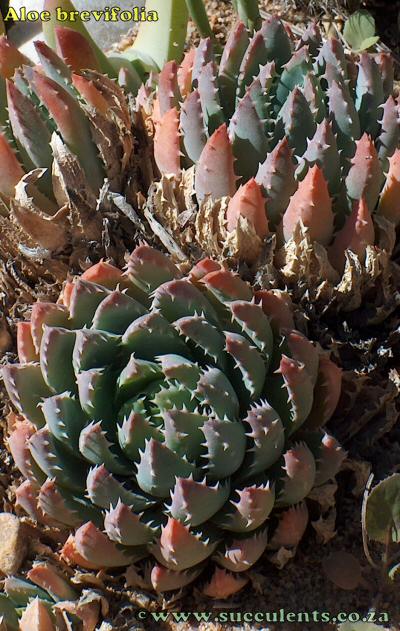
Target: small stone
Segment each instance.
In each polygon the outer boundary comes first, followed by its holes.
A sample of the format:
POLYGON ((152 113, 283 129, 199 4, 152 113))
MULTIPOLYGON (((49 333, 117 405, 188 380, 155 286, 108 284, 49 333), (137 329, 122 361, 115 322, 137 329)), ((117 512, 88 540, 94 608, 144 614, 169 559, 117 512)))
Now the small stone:
POLYGON ((25 535, 23 526, 20 521, 15 515, 8 513, 0 513, 0 572, 5 575, 11 575, 17 573, 27 553, 27 540, 25 535))
POLYGON ((9 331, 5 318, 2 316, 0 316, 0 353, 4 353, 8 351, 12 348, 12 338, 9 331))

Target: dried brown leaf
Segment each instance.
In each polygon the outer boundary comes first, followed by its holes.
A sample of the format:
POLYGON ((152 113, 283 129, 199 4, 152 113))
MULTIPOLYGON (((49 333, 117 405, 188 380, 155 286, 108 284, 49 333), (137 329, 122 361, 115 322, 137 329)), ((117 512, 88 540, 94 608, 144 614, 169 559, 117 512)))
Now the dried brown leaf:
POLYGON ((335 495, 337 491, 338 487, 337 482, 330 482, 318 487, 314 487, 309 494, 308 498, 315 501, 320 505, 323 512, 325 512, 336 505, 336 500, 335 495))
POLYGON ((316 531, 318 543, 325 544, 335 537, 336 533, 335 527, 336 525, 336 510, 333 506, 328 512, 323 515, 321 515, 319 519, 311 522, 311 524, 315 531, 316 531))
POLYGON ((362 579, 361 567, 359 562, 352 554, 342 551, 333 552, 333 553, 322 561, 322 565, 325 575, 338 587, 345 590, 353 590, 358 587, 362 579))
POLYGON ((51 142, 54 157, 53 168, 53 187, 59 205, 68 204, 70 211, 71 232, 72 240, 101 241, 101 219, 97 210, 97 198, 90 185, 78 160, 69 150, 58 135, 54 132, 51 142))
POLYGON ((297 547, 289 548, 281 547, 278 551, 268 556, 268 558, 278 569, 282 569, 291 559, 295 557, 297 549, 297 547))

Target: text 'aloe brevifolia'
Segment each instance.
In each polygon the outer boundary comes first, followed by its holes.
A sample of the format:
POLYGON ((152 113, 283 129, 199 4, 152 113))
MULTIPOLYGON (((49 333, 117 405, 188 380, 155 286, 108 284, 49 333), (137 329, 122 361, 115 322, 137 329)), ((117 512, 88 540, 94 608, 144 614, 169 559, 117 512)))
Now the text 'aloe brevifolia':
POLYGON ((145 561, 143 582, 160 592, 180 588, 198 575, 211 556, 219 567, 205 591, 210 595, 237 591, 247 580, 229 573, 243 572, 256 562, 268 545, 275 549, 297 545, 308 523, 306 499, 314 486, 320 486, 336 475, 344 455, 336 441, 320 429, 329 419, 337 405, 341 383, 341 371, 294 327, 289 297, 277 290, 254 293, 248 284, 213 260, 202 260, 185 277, 169 258, 143 244, 131 254, 126 274, 106 263, 100 263, 66 285, 58 303, 34 303, 30 321, 18 324, 19 364, 5 366, 3 376, 9 396, 21 417, 8 441, 16 463, 26 480, 17 491, 18 502, 35 519, 77 529, 62 549, 67 560, 87 568, 127 566, 152 556, 151 566, 145 561))
POLYGON ((323 41, 317 26, 311 24, 301 38, 295 38, 276 17, 270 17, 252 36, 241 21, 233 28, 221 57, 214 51, 211 39, 203 39, 198 46, 187 53, 181 65, 169 61, 161 73, 152 115, 155 125, 155 157, 163 177, 151 207, 170 221, 174 235, 189 248, 193 238, 204 252, 234 257, 252 263, 257 260, 268 236, 275 232, 278 245, 284 248, 304 230, 311 244, 316 243, 327 250, 333 274, 343 272, 346 250, 352 250, 364 264, 367 250, 379 242, 376 231, 389 221, 398 224, 400 219, 399 205, 393 200, 399 190, 399 112, 393 93, 393 62, 389 54, 361 54, 358 58, 346 54, 340 41, 334 38, 323 41), (193 214, 185 213, 189 205, 193 214))

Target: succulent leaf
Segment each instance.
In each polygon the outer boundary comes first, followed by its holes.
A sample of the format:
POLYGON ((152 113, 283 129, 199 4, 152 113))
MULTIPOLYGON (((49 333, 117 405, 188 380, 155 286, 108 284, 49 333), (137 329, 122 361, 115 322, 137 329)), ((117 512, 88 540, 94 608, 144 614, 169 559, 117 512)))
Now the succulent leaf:
POLYGON ((17 322, 17 346, 19 362, 22 364, 33 362, 38 362, 39 356, 33 341, 31 323, 27 322, 17 322))
POLYGON ((97 525, 101 527, 103 524, 103 516, 100 510, 84 498, 79 496, 57 484, 54 480, 47 479, 45 483, 41 486, 38 497, 38 504, 43 513, 51 517, 54 523, 63 526, 78 527, 87 520, 91 520, 97 525))
POLYGON ((244 22, 238 21, 230 33, 228 39, 224 48, 220 63, 218 81, 221 94, 221 100, 225 114, 231 117, 235 108, 236 88, 242 60, 249 45, 249 36, 244 22))
POLYGON ((179 521, 170 516, 166 525, 162 527, 162 531, 159 546, 153 550, 153 554, 165 565, 170 569, 174 569, 180 571, 185 570, 199 564, 210 556, 214 551, 218 544, 218 539, 199 529, 190 529, 179 521))
POLYGON ((175 61, 170 61, 163 68, 159 76, 158 84, 159 88, 158 97, 161 117, 171 109, 178 106, 179 102, 179 91, 177 73, 178 68, 175 61))
POLYGON ((242 176, 243 182, 245 182, 256 175, 259 164, 265 161, 268 150, 269 143, 265 134, 264 123, 260 118, 252 98, 250 89, 248 90, 238 103, 234 114, 231 119, 229 127, 229 135, 231 142, 234 155, 236 160, 235 164, 236 172, 242 176))
POLYGON ((216 568, 214 573, 210 581, 203 589, 203 594, 214 599, 226 599, 238 592, 248 583, 248 578, 240 576, 239 577, 234 574, 225 571, 224 569, 216 568))
POLYGON ((305 77, 312 67, 307 46, 303 45, 299 50, 294 52, 289 61, 285 65, 276 88, 276 100, 280 107, 282 107, 286 101, 289 95, 296 86, 302 87, 304 84, 305 77))
POLYGON ((72 588, 70 584, 50 562, 39 562, 34 564, 30 571, 27 574, 27 578, 35 584, 47 592, 55 600, 75 600, 77 596, 76 592, 72 588))
POLYGON ((207 137, 203 113, 199 91, 195 90, 189 94, 182 105, 180 120, 180 124, 183 138, 183 146, 186 154, 192 163, 196 163, 199 159, 207 141, 207 137))
POLYGON ((381 52, 374 58, 378 64, 383 85, 384 99, 387 99, 393 93, 394 71, 394 63, 393 59, 389 53, 385 52, 381 52))
POLYGON ((332 361, 325 355, 320 355, 319 362, 317 382, 317 386, 314 391, 314 396, 313 407, 306 423, 305 427, 310 430, 317 429, 327 423, 333 415, 338 404, 341 390, 342 376, 342 370, 332 361))
POLYGON ((271 467, 280 457, 283 451, 285 436, 284 428, 281 420, 279 416, 267 402, 262 402, 253 406, 244 420, 249 426, 249 431, 246 435, 251 438, 254 443, 253 447, 246 453, 246 464, 248 468, 244 473, 244 477, 247 478, 261 473, 271 467))
POLYGON ((256 177, 256 181, 261 185, 266 199, 267 212, 268 218, 274 227, 278 225, 282 216, 288 205, 291 197, 296 190, 295 169, 292 159, 292 153, 287 137, 280 141, 262 164, 260 164, 256 177))
POLYGON ((268 317, 274 332, 279 332, 280 329, 294 329, 293 306, 289 294, 280 290, 261 290, 256 293, 256 299, 259 301, 264 313, 268 317))
POLYGON ((243 300, 235 300, 228 305, 232 315, 232 323, 237 325, 240 329, 241 333, 246 335, 251 341, 262 353, 267 362, 268 367, 271 358, 273 347, 273 333, 268 319, 259 305, 243 300))
POLYGON ((236 493, 230 501, 228 505, 224 508, 213 518, 213 522, 217 525, 229 531, 236 532, 252 532, 264 523, 272 511, 275 501, 275 492, 273 487, 269 482, 265 484, 256 484, 236 490, 236 493))
POLYGON ((280 140, 285 136, 287 137, 290 145, 296 155, 302 155, 305 151, 307 147, 307 140, 314 136, 316 129, 316 124, 309 105, 302 91, 297 86, 290 93, 287 98, 279 113, 276 124, 274 137, 276 142, 280 140))
POLYGON ((95 467, 89 472, 87 480, 87 486, 88 496, 95 505, 104 508, 109 509, 110 505, 114 507, 119 501, 133 508, 135 511, 140 512, 154 505, 154 501, 146 497, 138 491, 132 491, 126 488, 102 466, 95 467))
POLYGON ((39 406, 43 399, 50 394, 48 387, 44 379, 38 363, 28 363, 30 364, 13 365, 9 365, 3 368, 2 373, 3 378, 9 397, 20 414, 25 415, 32 422, 39 427, 44 426, 44 420, 42 411, 39 406))
POLYGON ((61 442, 54 438, 47 428, 43 428, 30 437, 29 442, 29 447, 33 457, 38 465, 49 479, 54 479, 61 485, 73 491, 80 492, 84 489, 84 480, 87 468, 86 464, 68 452, 61 442))
POLYGON ((151 571, 151 583, 154 589, 158 592, 162 592, 180 589, 195 580, 201 571, 201 569, 192 569, 180 572, 177 572, 166 568, 160 565, 156 564, 151 571))
POLYGON ((345 157, 352 158, 355 152, 355 142, 361 137, 361 130, 359 118, 355 105, 349 94, 346 86, 335 80, 329 82, 327 93, 329 101, 329 110, 333 123, 333 129, 337 136, 338 147, 342 150, 345 157))
POLYGON ((46 383, 52 391, 61 393, 67 391, 75 392, 76 388, 75 375, 72 364, 68 365, 67 369, 63 369, 63 361, 67 358, 72 359, 74 346, 76 341, 76 337, 75 332, 63 328, 45 326, 40 349, 40 364, 42 373, 46 383))
POLYGON ((363 196, 367 205, 371 212, 375 209, 382 183, 382 170, 372 138, 365 133, 362 137, 356 144, 356 152, 351 162, 351 167, 346 179, 346 188, 350 200, 360 200, 363 196))
POLYGON ((378 140, 378 154, 381 161, 385 161, 385 159, 390 158, 398 147, 400 138, 400 126, 399 113, 394 98, 390 95, 383 105, 383 111, 380 134, 378 140))
MULTIPOLYGON (((113 542, 92 523, 88 522, 79 528, 75 533, 73 540, 73 550, 77 553, 78 557, 83 558, 87 567, 91 569, 100 569, 106 565, 109 567, 122 567, 143 557, 143 551, 133 551, 128 552, 119 549, 114 542, 113 542)), ((68 541, 63 550, 66 558, 68 561, 68 541)))
POLYGON ((44 42, 39 40, 34 42, 34 46, 45 74, 63 87, 73 96, 75 95, 70 84, 72 76, 71 70, 57 54, 57 53, 44 42))
POLYGON ((359 68, 356 86, 356 97, 355 104, 360 118, 361 132, 375 136, 378 131, 378 111, 384 100, 383 84, 379 66, 373 58, 373 57, 363 52, 360 57, 359 68))
POLYGON ((336 142, 335 134, 333 134, 330 122, 325 118, 318 126, 315 134, 308 144, 306 151, 302 156, 296 174, 300 180, 307 169, 315 165, 320 167, 328 184, 329 192, 332 197, 338 194, 341 186, 341 169, 340 156, 336 142))
POLYGON ((317 459, 316 484, 321 485, 335 478, 340 469, 342 464, 346 457, 346 453, 335 438, 325 433, 321 443, 317 459))
POLYGON ((145 293, 150 294, 164 283, 182 277, 181 273, 170 259, 160 252, 146 245, 143 245, 136 248, 130 257, 128 263, 128 273, 129 279, 145 293))
POLYGON ((38 598, 34 598, 28 605, 24 611, 19 622, 19 629, 22 631, 32 631, 35 629, 40 629, 44 631, 56 631, 56 628, 50 613, 46 605, 38 598))
POLYGON ((232 572, 243 572, 248 570, 256 563, 263 553, 266 548, 268 539, 266 530, 261 530, 249 536, 234 539, 225 543, 225 549, 217 553, 214 558, 219 565, 232 572))
POLYGON ((0 35, 0 76, 4 79, 11 79, 13 76, 15 71, 25 65, 32 65, 30 60, 24 55, 18 49, 5 35, 0 35))
POLYGON ((316 77, 311 71, 305 75, 303 89, 305 98, 309 102, 311 111, 317 123, 320 123, 327 118, 327 110, 324 98, 324 93, 320 83, 320 79, 316 77))
POLYGON ((291 434, 295 431, 304 423, 311 411, 313 402, 313 381, 304 364, 295 359, 282 355, 275 383, 271 380, 271 388, 269 397, 269 401, 277 411, 286 426, 287 431, 291 434))
POLYGON ((0 194, 4 195, 7 198, 12 198, 15 193, 15 187, 24 174, 22 167, 18 161, 16 156, 9 144, 4 133, 0 131, 0 159, 1 157, 0 165, 0 194))
POLYGON ((65 27, 56 27, 55 31, 56 39, 56 49, 58 54, 71 69, 74 72, 90 69, 94 70, 101 71, 101 66, 96 57, 96 52, 92 46, 88 38, 75 30, 64 26, 65 27))
POLYGON ((119 501, 115 507, 110 509, 106 514, 104 522, 105 531, 110 540, 121 545, 128 546, 137 546, 149 544, 154 538, 156 533, 126 505, 119 501))
POLYGON ((230 201, 227 210, 227 228, 229 232, 235 230, 240 216, 246 219, 252 224, 257 235, 262 239, 268 234, 268 221, 265 206, 265 200, 262 194, 260 185, 254 179, 250 179, 247 183, 241 186, 230 201))
POLYGON ((198 78, 198 90, 204 121, 210 135, 224 122, 224 118, 217 87, 217 70, 213 61, 211 61, 204 66, 203 66, 200 74, 198 78))
POLYGON ((316 473, 316 464, 313 456, 309 448, 303 442, 295 445, 284 454, 284 459, 285 463, 284 468, 285 474, 283 478, 283 487, 278 501, 283 504, 296 504, 302 501, 308 494, 315 483, 316 473))
POLYGON ((67 449, 71 449, 72 453, 76 453, 78 448, 80 433, 86 425, 88 421, 87 417, 83 412, 77 399, 68 392, 62 394, 47 398, 44 402, 42 406, 43 413, 48 427, 53 436, 63 443, 67 449))
POLYGON ((332 204, 328 189, 327 182, 319 166, 316 165, 310 168, 304 180, 300 182, 297 190, 292 197, 282 220, 284 238, 287 242, 292 236, 296 225, 300 223, 306 227, 311 240, 317 241, 325 245, 328 245, 333 235, 334 225, 334 218, 332 210, 332 204))
POLYGON ((400 191, 400 149, 396 149, 396 150, 389 160, 389 169, 387 175, 386 182, 381 195, 378 208, 378 212, 386 218, 392 221, 397 226, 400 221, 400 212, 398 203, 400 191))
POLYGON ((173 518, 191 526, 197 526, 205 522, 213 516, 225 503, 228 499, 230 492, 230 485, 226 481, 222 483, 216 482, 214 486, 207 485, 205 480, 201 482, 197 482, 191 478, 177 478, 173 491, 171 493, 171 505, 168 510, 173 518))
POLYGON ((347 219, 345 225, 336 236, 329 253, 332 264, 339 270, 344 269, 346 250, 350 250, 357 255, 361 262, 365 262, 366 250, 367 246, 374 245, 375 239, 375 231, 370 212, 365 197, 362 197, 359 201, 355 201, 352 213, 347 219))
POLYGON ((193 47, 185 53, 183 60, 180 65, 177 69, 177 78, 179 90, 182 97, 186 97, 190 94, 192 86, 192 77, 193 67, 196 51, 193 47))
MULTIPOLYGON (((37 168, 43 168, 48 170, 48 176, 50 176, 52 162, 53 158, 50 146, 51 135, 48 128, 29 98, 22 94, 12 81, 7 81, 7 97, 9 117, 14 137, 17 143, 18 149, 27 171, 37 168)), ((49 177, 46 177, 46 187, 43 191, 48 194, 51 189, 51 185, 49 181, 49 177)))
POLYGON ((274 549, 278 549, 282 547, 291 548, 297 546, 303 536, 308 524, 309 516, 307 506, 305 502, 301 502, 300 504, 292 506, 281 514, 278 525, 270 542, 270 546, 274 549))
POLYGON ((180 148, 179 119, 177 109, 174 107, 165 113, 161 119, 155 135, 154 142, 155 159, 158 167, 162 173, 169 174, 178 175, 180 171, 180 148))
POLYGON ((30 83, 34 91, 51 116, 54 120, 61 135, 73 154, 77 156, 86 174, 96 191, 101 187, 104 178, 101 164, 98 156, 97 149, 92 140, 88 121, 78 104, 67 91, 54 81, 42 75, 38 71, 33 71, 30 83))
POLYGON ((226 196, 233 196, 236 189, 236 178, 234 170, 234 164, 233 149, 228 134, 226 125, 221 125, 208 140, 200 156, 196 171, 195 188, 197 196, 200 202, 208 195, 215 199, 226 196))

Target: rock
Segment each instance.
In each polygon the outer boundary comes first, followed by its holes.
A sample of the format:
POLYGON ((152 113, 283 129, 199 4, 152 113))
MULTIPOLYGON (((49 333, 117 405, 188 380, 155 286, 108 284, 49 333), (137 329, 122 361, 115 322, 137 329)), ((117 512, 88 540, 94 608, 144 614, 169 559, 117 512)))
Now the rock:
POLYGON ((5 575, 11 575, 17 572, 22 564, 27 553, 27 539, 24 532, 24 528, 19 519, 15 515, 8 513, 0 513, 0 572, 5 575))
POLYGON ((0 315, 0 353, 4 353, 8 351, 12 348, 13 341, 9 331, 7 323, 4 316, 0 315))

